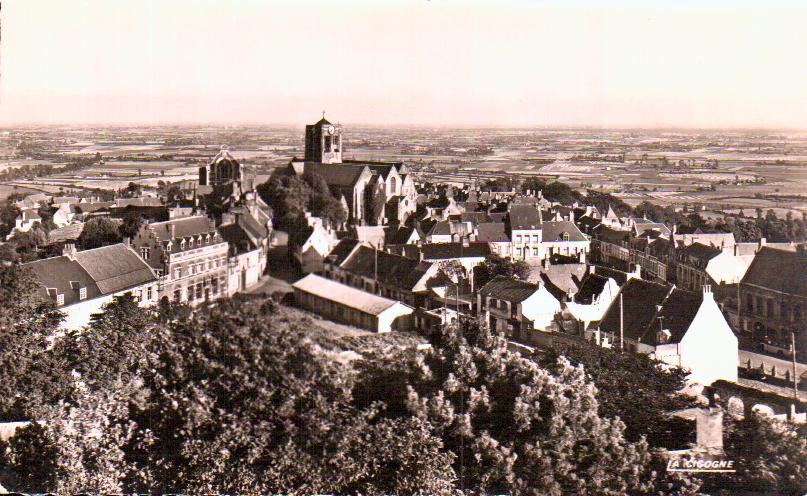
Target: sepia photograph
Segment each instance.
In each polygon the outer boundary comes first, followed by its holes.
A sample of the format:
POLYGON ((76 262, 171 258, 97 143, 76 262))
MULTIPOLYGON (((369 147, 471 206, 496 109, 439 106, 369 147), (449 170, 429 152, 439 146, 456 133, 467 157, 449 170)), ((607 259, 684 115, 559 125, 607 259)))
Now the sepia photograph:
POLYGON ((99 494, 442 496, 806 496, 807 488, 807 1, 793 0, 4 0, 0 6, 0 493, 99 494))

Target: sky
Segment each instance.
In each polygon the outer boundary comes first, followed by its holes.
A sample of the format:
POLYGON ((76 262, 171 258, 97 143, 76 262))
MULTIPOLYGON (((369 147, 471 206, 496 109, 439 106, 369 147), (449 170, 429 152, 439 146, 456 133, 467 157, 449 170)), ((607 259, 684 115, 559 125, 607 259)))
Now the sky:
POLYGON ((0 124, 61 123, 73 124, 142 123, 300 124, 318 119, 322 111, 342 124, 533 127, 572 127, 807 128, 807 2, 720 0, 639 1, 391 0, 376 1, 160 0, 5 0, 0 13, 0 124))

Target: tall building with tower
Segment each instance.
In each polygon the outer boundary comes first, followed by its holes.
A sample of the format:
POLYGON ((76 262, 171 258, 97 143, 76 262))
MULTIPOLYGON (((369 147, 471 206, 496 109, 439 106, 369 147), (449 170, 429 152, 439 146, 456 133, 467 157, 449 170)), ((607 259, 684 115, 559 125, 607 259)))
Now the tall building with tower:
POLYGON ((304 155, 303 159, 294 158, 289 165, 289 173, 300 175, 311 173, 321 176, 328 185, 330 192, 346 207, 349 224, 363 225, 392 224, 403 223, 409 215, 416 210, 416 191, 413 179, 404 164, 399 162, 381 162, 344 159, 345 144, 342 126, 327 120, 324 115, 316 124, 306 125, 304 155))
POLYGON ((323 116, 321 120, 314 124, 306 125, 306 137, 304 161, 315 162, 329 164, 337 164, 342 163, 342 130, 340 125, 335 125, 326 120, 323 111, 323 116))

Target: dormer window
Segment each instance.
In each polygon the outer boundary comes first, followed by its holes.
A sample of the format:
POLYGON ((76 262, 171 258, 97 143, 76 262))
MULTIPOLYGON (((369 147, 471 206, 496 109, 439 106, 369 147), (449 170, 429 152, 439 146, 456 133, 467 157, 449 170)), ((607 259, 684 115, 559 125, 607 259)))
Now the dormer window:
POLYGON ((180 244, 180 248, 181 250, 185 250, 186 246, 186 241, 183 239, 180 244))
POLYGON ((194 244, 194 239, 191 237, 189 240, 189 248, 193 248, 194 244))
POLYGON ((205 238, 205 242, 209 244, 210 242, 210 234, 207 234, 205 238))
POLYGON ((563 232, 562 231, 561 236, 562 241, 569 241, 569 233, 565 232, 563 232))
POLYGON ((145 259, 143 260, 148 260, 150 256, 150 248, 148 247, 142 247, 141 250, 141 258, 145 259))

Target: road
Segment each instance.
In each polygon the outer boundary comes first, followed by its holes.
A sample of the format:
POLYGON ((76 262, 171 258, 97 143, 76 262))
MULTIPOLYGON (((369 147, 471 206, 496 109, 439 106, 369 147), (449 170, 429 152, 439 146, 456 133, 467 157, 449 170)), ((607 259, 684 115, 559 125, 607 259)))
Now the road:
MULTIPOLYGON (((760 354, 745 350, 739 350, 739 366, 745 368, 750 358, 752 367, 757 368, 763 363, 765 367, 765 371, 769 373, 772 367, 776 367, 776 376, 780 377, 784 377, 786 371, 792 371, 792 361, 785 359, 781 359, 762 354, 760 354)), ((807 370, 807 365, 797 362, 796 368, 798 377, 801 377, 807 370)))

